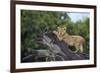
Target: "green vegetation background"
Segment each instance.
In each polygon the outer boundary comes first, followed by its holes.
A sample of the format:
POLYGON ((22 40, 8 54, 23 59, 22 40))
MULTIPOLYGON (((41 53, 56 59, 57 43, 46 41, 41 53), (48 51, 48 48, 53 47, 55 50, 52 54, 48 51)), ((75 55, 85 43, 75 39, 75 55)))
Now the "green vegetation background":
POLYGON ((83 20, 78 20, 77 22, 73 22, 70 17, 69 17, 67 12, 63 12, 49 11, 41 11, 25 10, 21 10, 21 51, 27 50, 31 51, 29 50, 36 49, 47 49, 46 46, 44 46, 40 44, 37 43, 37 41, 31 41, 41 36, 42 34, 43 36, 44 31, 52 31, 57 29, 57 26, 62 25, 66 25, 67 29, 66 31, 70 34, 77 35, 79 35, 85 38, 86 42, 84 48, 85 49, 84 52, 85 53, 89 54, 89 19, 88 17, 81 19, 83 20))

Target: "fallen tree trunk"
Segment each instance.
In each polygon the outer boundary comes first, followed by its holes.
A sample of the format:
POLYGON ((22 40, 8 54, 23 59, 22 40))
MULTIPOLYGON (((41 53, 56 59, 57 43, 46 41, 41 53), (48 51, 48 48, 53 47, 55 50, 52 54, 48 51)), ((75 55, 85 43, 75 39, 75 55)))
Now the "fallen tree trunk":
POLYGON ((46 50, 41 49, 43 50, 33 50, 32 53, 22 59, 23 62, 39 62, 38 58, 42 58, 46 60, 43 61, 59 61, 57 60, 61 61, 66 60, 64 61, 73 60, 78 60, 89 59, 87 58, 88 56, 87 54, 87 57, 85 57, 85 54, 79 53, 74 53, 68 46, 64 41, 59 41, 59 40, 56 35, 51 32, 47 33, 46 32, 43 36, 41 43, 48 46, 48 49, 46 50))

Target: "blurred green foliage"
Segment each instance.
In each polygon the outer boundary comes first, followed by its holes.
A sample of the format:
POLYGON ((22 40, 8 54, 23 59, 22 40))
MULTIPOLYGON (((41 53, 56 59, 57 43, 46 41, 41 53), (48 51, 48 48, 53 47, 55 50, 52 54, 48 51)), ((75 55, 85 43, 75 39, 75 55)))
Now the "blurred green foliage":
POLYGON ((69 17, 67 12, 63 12, 49 11, 37 11, 33 10, 35 11, 31 10, 21 10, 21 50, 25 50, 26 49, 31 50, 32 48, 35 49, 45 49, 48 47, 46 46, 41 45, 43 44, 36 43, 38 42, 34 40, 42 36, 45 31, 51 31, 56 30, 59 25, 66 25, 67 29, 66 31, 70 34, 80 35, 85 38, 86 41, 85 46, 85 53, 89 53, 89 18, 87 17, 88 18, 83 18, 83 19, 76 22, 73 22, 70 17, 69 17))

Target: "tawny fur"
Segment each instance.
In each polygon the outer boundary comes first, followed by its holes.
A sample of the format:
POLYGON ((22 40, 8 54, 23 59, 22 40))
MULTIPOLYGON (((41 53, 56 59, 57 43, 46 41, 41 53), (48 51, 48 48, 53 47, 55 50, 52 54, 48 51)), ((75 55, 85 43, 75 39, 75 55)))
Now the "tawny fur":
POLYGON ((70 46, 73 46, 77 49, 73 52, 77 53, 79 50, 81 54, 82 52, 83 54, 83 46, 85 42, 85 39, 83 37, 76 35, 69 35, 66 31, 66 27, 64 26, 60 27, 57 27, 57 31, 53 31, 54 35, 55 33, 56 35, 60 41, 62 40, 70 46))

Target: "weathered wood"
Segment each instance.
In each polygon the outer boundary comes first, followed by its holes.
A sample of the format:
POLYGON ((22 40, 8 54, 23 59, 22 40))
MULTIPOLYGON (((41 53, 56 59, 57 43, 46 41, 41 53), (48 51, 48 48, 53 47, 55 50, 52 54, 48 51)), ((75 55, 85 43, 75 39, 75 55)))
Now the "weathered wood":
POLYGON ((67 54, 66 56, 65 53, 62 52, 60 47, 52 42, 56 41, 50 38, 46 35, 43 35, 43 44, 44 44, 50 47, 50 48, 47 49, 51 51, 50 52, 53 54, 50 56, 54 56, 55 58, 56 54, 58 54, 62 55, 62 57, 66 60, 68 60, 67 54))
POLYGON ((35 50, 33 49, 31 54, 29 54, 29 55, 24 57, 22 60, 24 62, 29 61, 33 61, 34 58, 34 61, 37 61, 38 58, 43 58, 50 57, 50 52, 47 50, 35 50), (32 58, 33 58, 33 59, 32 60, 32 58))

